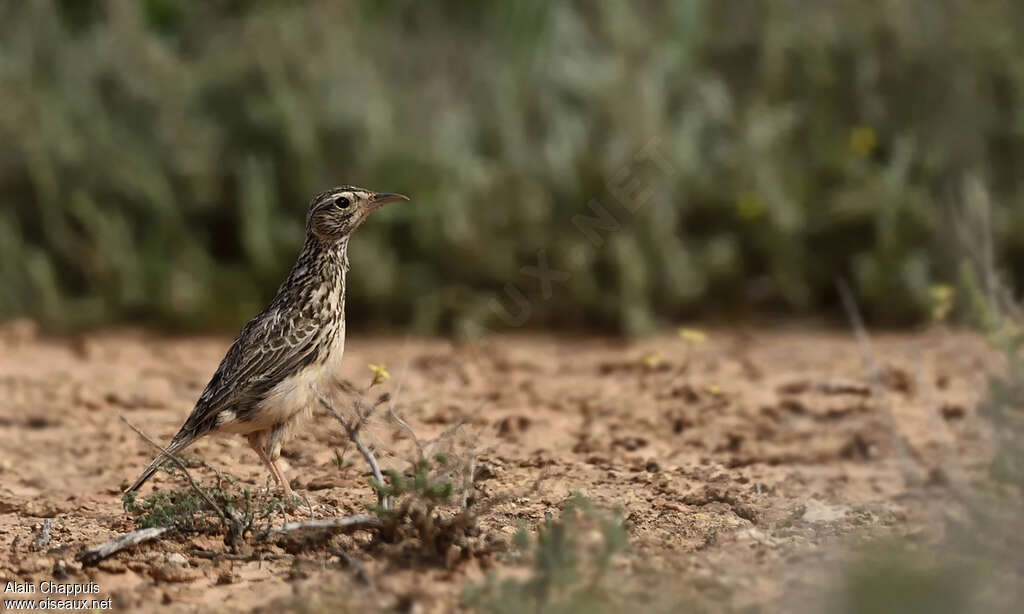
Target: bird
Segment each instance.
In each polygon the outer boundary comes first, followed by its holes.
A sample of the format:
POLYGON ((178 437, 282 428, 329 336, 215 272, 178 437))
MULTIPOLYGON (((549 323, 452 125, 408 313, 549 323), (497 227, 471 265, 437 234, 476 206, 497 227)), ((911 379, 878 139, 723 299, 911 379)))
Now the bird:
POLYGON ((402 194, 377 192, 353 186, 340 186, 325 191, 312 198, 306 217, 306 238, 297 260, 271 302, 241 329, 186 419, 163 453, 157 457, 125 492, 136 492, 168 459, 207 435, 243 435, 288 498, 294 494, 277 464, 283 444, 302 417, 311 414, 317 385, 330 385, 342 359, 345 345, 345 291, 350 237, 375 210, 390 202, 410 200, 402 194))

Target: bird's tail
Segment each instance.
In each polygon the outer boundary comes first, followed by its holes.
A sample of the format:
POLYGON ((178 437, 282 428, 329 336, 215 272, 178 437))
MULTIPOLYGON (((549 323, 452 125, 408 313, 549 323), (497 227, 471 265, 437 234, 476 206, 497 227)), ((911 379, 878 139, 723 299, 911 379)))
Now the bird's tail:
MULTIPOLYGON (((161 453, 138 478, 133 485, 124 492, 129 493, 137 491, 164 463, 169 462, 169 457, 165 454, 161 453)), ((173 455, 180 451, 185 449, 195 441, 195 437, 188 436, 180 432, 165 449, 168 454, 173 455)))

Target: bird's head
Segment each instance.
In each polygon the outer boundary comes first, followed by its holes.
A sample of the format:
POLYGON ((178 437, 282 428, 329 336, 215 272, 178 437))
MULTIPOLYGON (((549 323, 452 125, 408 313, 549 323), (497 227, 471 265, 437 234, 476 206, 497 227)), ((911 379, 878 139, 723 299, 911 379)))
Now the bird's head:
POLYGON ((326 191, 313 198, 307 217, 307 232, 323 241, 333 242, 346 237, 362 224, 371 213, 387 203, 402 200, 410 200, 402 194, 376 192, 353 186, 341 186, 326 191))

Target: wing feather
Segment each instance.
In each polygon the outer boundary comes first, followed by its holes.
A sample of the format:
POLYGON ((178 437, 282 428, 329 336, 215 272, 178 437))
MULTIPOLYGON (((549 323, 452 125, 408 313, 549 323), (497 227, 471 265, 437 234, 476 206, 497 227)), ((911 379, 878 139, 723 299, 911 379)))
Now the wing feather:
POLYGON ((314 360, 317 355, 319 326, 315 319, 300 317, 287 317, 275 310, 269 310, 248 323, 238 335, 198 400, 194 409, 181 430, 197 435, 212 429, 221 410, 261 399, 270 389, 314 360))

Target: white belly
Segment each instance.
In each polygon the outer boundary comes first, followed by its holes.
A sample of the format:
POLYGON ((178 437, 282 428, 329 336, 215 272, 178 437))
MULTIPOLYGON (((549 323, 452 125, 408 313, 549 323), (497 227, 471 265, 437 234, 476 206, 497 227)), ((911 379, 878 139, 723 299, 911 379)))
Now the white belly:
POLYGON ((268 392, 266 397, 260 402, 252 419, 240 421, 230 412, 224 412, 216 430, 223 433, 245 434, 270 429, 310 415, 318 402, 314 389, 320 392, 325 398, 329 398, 336 379, 344 351, 344 329, 342 328, 329 353, 327 360, 320 364, 311 365, 300 372, 282 381, 268 392))

